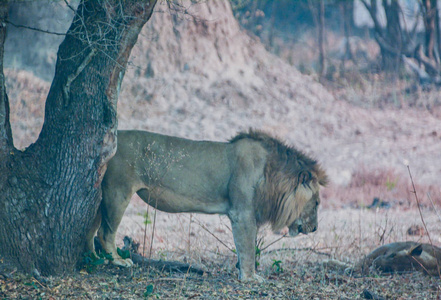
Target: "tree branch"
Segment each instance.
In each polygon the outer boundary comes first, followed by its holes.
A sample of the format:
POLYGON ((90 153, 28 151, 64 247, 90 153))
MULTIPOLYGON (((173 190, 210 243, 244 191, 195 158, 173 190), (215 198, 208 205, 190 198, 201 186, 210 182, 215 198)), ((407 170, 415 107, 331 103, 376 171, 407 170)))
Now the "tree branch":
POLYGON ((22 28, 31 30, 44 33, 55 35, 63 36, 67 35, 64 33, 54 32, 37 28, 34 27, 17 24, 14 23, 9 20, 5 19, 4 22, 9 24, 13 26, 18 28, 22 28))
POLYGON ((383 35, 381 26, 378 20, 377 15, 377 7, 376 0, 371 1, 371 5, 368 4, 366 0, 361 0, 361 1, 364 5, 368 11, 374 23, 375 31, 381 36, 383 35))

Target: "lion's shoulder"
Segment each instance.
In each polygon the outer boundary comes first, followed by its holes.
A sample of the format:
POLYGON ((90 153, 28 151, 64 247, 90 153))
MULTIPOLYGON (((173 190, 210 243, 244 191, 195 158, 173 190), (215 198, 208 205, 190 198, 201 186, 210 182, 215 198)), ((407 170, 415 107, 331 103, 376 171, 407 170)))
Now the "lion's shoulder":
POLYGON ((259 130, 250 129, 248 132, 241 132, 228 141, 233 144, 244 140, 255 141, 265 148, 268 153, 268 161, 274 169, 281 170, 287 175, 295 177, 304 171, 313 173, 321 185, 325 185, 328 180, 325 173, 316 160, 307 155, 294 147, 288 145, 279 139, 259 130))

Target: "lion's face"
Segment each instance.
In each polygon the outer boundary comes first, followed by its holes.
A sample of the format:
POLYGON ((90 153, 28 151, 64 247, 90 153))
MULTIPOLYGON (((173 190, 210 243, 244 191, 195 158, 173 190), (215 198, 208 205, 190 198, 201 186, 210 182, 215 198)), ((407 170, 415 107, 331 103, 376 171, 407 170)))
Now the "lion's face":
POLYGON ((306 203, 304 208, 302 212, 298 218, 289 226, 289 232, 290 236, 295 236, 300 233, 307 234, 311 232, 316 232, 318 224, 317 214, 318 206, 320 202, 319 193, 318 193, 314 193, 310 200, 306 203))

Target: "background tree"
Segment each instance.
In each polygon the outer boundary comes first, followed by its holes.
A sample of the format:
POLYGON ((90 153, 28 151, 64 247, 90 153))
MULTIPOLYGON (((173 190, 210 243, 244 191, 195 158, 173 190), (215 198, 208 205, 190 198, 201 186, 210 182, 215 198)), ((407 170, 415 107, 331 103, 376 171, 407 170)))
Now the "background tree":
POLYGON ((9 105, 4 83, 3 64, 4 42, 6 33, 7 11, 7 1, 0 1, 1 31, 0 36, 0 255, 11 260, 26 271, 36 270, 44 274, 53 274, 72 270, 82 253, 86 233, 97 210, 101 196, 100 185, 107 161, 112 157, 116 149, 116 131, 117 127, 116 108, 120 87, 131 50, 142 27, 152 14, 156 0, 120 1, 114 0, 98 1, 82 0, 77 9, 72 24, 59 48, 54 79, 47 97, 43 128, 36 142, 23 151, 15 150, 9 120, 9 105))
POLYGON ((374 0, 368 1, 362 0, 362 2, 369 12, 374 24, 375 38, 380 48, 382 59, 382 66, 385 71, 396 75, 402 65, 403 61, 410 62, 405 56, 410 57, 415 57, 424 68, 420 69, 414 66, 410 67, 418 74, 421 83, 427 81, 440 84, 440 68, 438 54, 441 48, 439 44, 440 39, 438 3, 436 0, 424 0, 419 2, 419 11, 416 12, 414 24, 412 29, 407 28, 406 21, 402 20, 404 16, 399 0, 382 0, 381 5, 384 10, 386 21, 385 27, 380 23, 378 15, 379 15, 378 1, 374 0), (417 29, 418 21, 421 16, 425 27, 424 36, 424 43, 419 43, 417 36, 417 29))
POLYGON ((400 15, 401 9, 398 0, 382 0, 382 4, 386 17, 386 25, 384 29, 378 18, 379 10, 377 0, 368 1, 366 0, 362 0, 362 2, 367 9, 374 23, 375 38, 380 48, 382 59, 382 67, 385 71, 397 74, 402 62, 401 59, 407 41, 404 40, 404 36, 400 21, 400 15))
POLYGON ((424 0, 419 2, 421 11, 423 16, 423 20, 425 29, 425 52, 429 59, 435 59, 436 29, 435 22, 436 18, 437 6, 437 0, 424 0))
POLYGON ((352 34, 352 30, 354 26, 354 2, 352 1, 341 0, 337 0, 337 3, 340 9, 342 17, 343 17, 343 32, 345 39, 345 54, 343 59, 354 60, 350 47, 350 38, 352 34))
POLYGON ((427 73, 432 77, 440 76, 439 75, 441 71, 439 54, 441 50, 440 39, 440 24, 438 8, 438 0, 425 0, 420 2, 420 9, 425 29, 424 40, 424 47, 418 46, 415 52, 415 56, 421 65, 423 64, 427 73))
POLYGON ((316 1, 309 0, 308 2, 314 21, 315 25, 317 29, 317 39, 319 55, 318 64, 318 73, 320 77, 324 76, 326 71, 326 67, 325 46, 326 43, 325 38, 325 5, 324 0, 316 1))

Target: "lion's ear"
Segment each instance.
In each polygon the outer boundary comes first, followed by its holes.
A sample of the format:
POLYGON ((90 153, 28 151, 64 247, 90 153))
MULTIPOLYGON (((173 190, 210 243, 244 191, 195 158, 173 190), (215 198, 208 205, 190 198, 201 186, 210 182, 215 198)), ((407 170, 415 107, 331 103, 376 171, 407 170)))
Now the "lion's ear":
POLYGON ((423 253, 422 244, 420 243, 416 245, 409 250, 410 257, 411 256, 419 256, 423 253))
POLYGON ((298 180, 299 184, 309 184, 312 178, 312 174, 308 171, 303 171, 299 173, 298 180))
POLYGON ((329 183, 329 181, 328 177, 325 172, 325 171, 320 168, 317 173, 318 180, 320 185, 325 186, 329 183))

